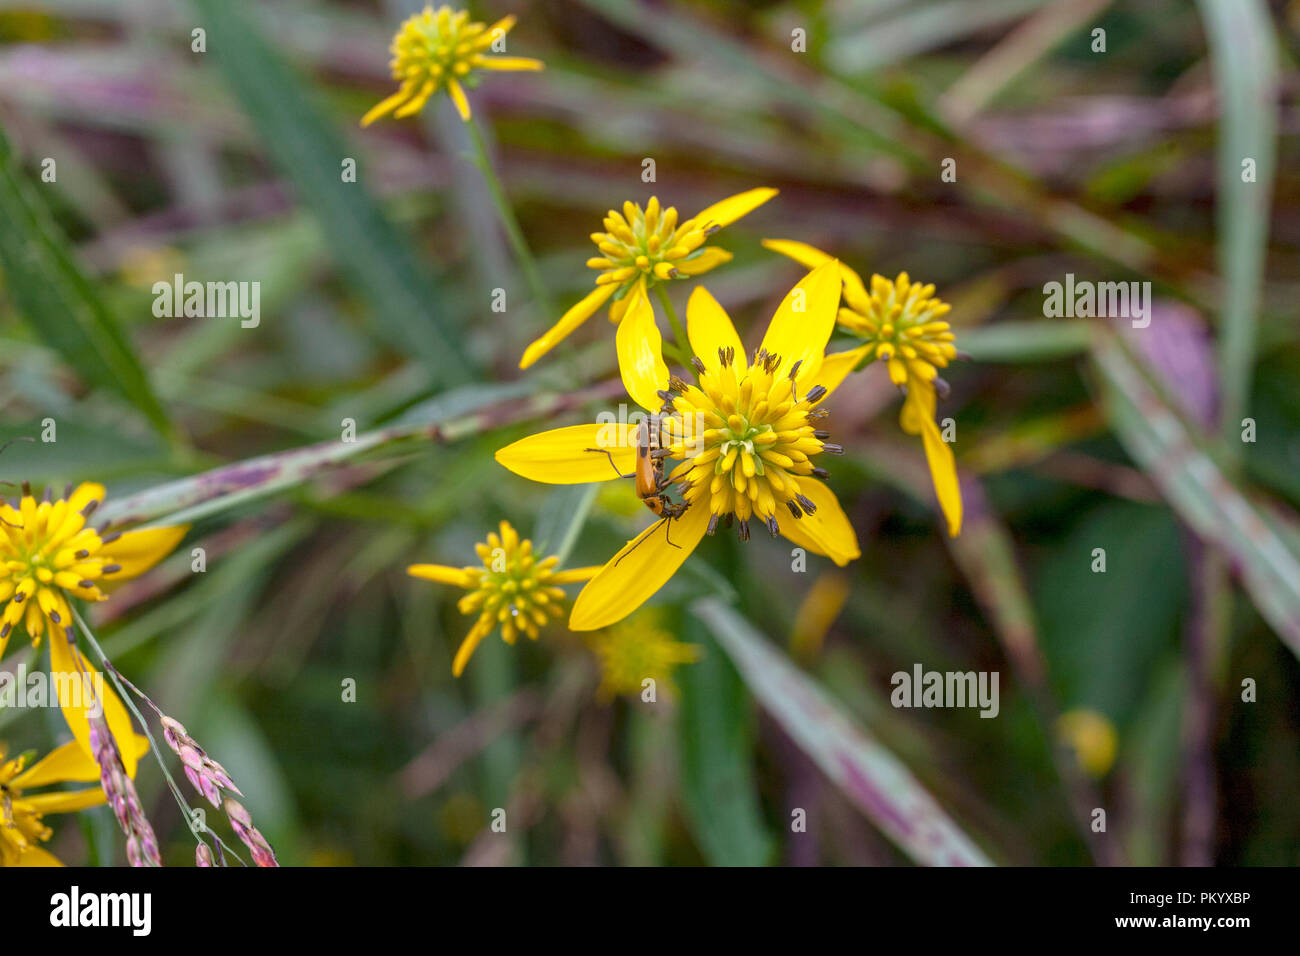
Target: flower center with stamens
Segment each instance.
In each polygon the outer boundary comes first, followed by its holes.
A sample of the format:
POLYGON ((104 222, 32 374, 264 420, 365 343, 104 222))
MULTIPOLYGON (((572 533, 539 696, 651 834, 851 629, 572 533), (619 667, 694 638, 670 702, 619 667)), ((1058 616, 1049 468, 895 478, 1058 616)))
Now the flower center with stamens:
POLYGON ((616 296, 620 298, 643 277, 648 284, 679 278, 679 265, 693 261, 702 253, 705 241, 719 227, 692 219, 679 223, 676 207, 661 208, 657 197, 651 197, 645 210, 631 201, 624 202, 622 212, 611 209, 603 221, 606 232, 593 233, 591 237, 601 255, 587 260, 588 267, 601 271, 596 284, 616 283, 621 287, 616 296))
POLYGON ((476 58, 493 43, 485 23, 470 20, 467 11, 453 11, 446 6, 435 11, 428 9, 405 20, 390 46, 393 57, 390 64, 394 79, 411 83, 418 89, 431 82, 435 91, 449 78, 465 80, 476 64, 476 58))
POLYGON ((25 753, 5 762, 5 749, 0 745, 0 865, 16 862, 16 858, 31 845, 46 841, 53 835, 51 829, 42 822, 42 815, 32 808, 31 804, 22 800, 22 792, 10 786, 11 781, 20 775, 26 767, 31 754, 25 753))
POLYGON ((601 672, 600 693, 608 698, 618 694, 639 695, 645 688, 644 681, 648 678, 661 685, 666 693, 673 694, 676 690, 671 675, 678 665, 695 662, 701 655, 697 646, 680 642, 663 626, 658 615, 650 609, 621 622, 606 631, 595 633, 588 642, 599 661, 601 672))
POLYGON ((66 594, 97 602, 106 598, 95 582, 121 569, 102 549, 118 536, 112 535, 106 541, 84 523, 100 501, 87 496, 84 486, 65 500, 37 502, 26 485, 17 508, 7 503, 0 505, 0 601, 8 601, 0 620, 0 638, 5 638, 21 619, 34 641, 43 635, 45 619, 60 629, 71 629, 72 621, 66 594))
POLYGON ((690 505, 710 509, 709 533, 714 532, 719 521, 738 521, 740 538, 748 539, 748 519, 758 517, 773 535, 778 533, 780 520, 796 519, 816 511, 815 503, 804 493, 803 483, 825 479, 827 472, 813 464, 812 457, 824 453, 839 454, 843 449, 826 441, 828 434, 816 425, 827 413, 817 407, 827 392, 817 385, 800 396, 795 382, 799 365, 780 375, 781 357, 760 351, 748 369, 737 368, 732 350, 721 350, 718 369, 708 371, 697 358, 696 370, 700 373, 698 386, 674 380, 664 396, 663 439, 673 458, 682 460, 669 475, 669 481, 681 483, 683 499, 690 505))
POLYGON ((927 382, 935 380, 938 368, 946 367, 957 353, 949 323, 940 319, 950 311, 950 305, 934 297, 935 285, 912 282, 904 271, 893 282, 879 275, 872 275, 869 298, 866 302, 850 301, 853 308, 841 307, 838 318, 840 325, 874 345, 867 350, 866 361, 879 358, 887 362, 891 379, 897 385, 905 384, 909 374, 927 382))
POLYGON ((538 561, 533 553, 531 540, 521 540, 509 522, 501 522, 501 535, 491 532, 486 542, 477 544, 476 549, 483 562, 483 568, 464 568, 473 581, 465 585, 471 590, 459 600, 458 609, 465 614, 480 613, 478 625, 487 628, 499 622, 505 642, 513 643, 520 631, 536 640, 542 627, 551 618, 561 616, 565 592, 552 583, 558 558, 553 556, 538 561))

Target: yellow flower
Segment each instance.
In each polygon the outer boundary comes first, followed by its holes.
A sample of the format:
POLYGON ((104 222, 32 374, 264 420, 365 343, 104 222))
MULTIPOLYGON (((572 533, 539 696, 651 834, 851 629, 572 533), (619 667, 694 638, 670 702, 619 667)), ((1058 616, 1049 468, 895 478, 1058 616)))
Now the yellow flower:
POLYGON ((588 580, 600 569, 593 567, 557 571, 558 558, 553 556, 537 561, 531 540, 521 539, 509 522, 501 521, 499 534, 490 532, 486 541, 475 546, 484 566, 459 568, 430 564, 409 565, 407 573, 415 577, 461 587, 469 592, 458 602, 458 609, 465 615, 478 615, 478 620, 460 645, 453 664, 453 675, 459 677, 480 642, 500 624, 503 641, 514 644, 520 631, 535 641, 539 635, 539 628, 561 614, 565 593, 558 585, 588 580))
MULTIPOLYGON (((752 362, 744 363, 741 341, 727 314, 705 288, 695 288, 687 307, 687 330, 698 386, 670 377, 662 358, 662 340, 645 294, 637 291, 618 329, 619 365, 628 394, 660 424, 658 439, 675 464, 663 485, 677 483, 686 509, 682 516, 653 524, 621 549, 582 590, 568 622, 572 630, 598 630, 626 617, 662 587, 703 539, 722 523, 737 524, 739 537, 747 539, 751 517, 800 546, 827 556, 841 566, 860 556, 856 535, 813 459, 821 453, 839 453, 819 424, 827 412, 818 407, 832 389, 821 385, 823 353, 835 322, 840 293, 838 265, 832 262, 811 272, 783 299, 752 362)), ((639 421, 571 426, 533 435, 497 451, 496 460, 518 475, 546 483, 586 483, 628 476, 637 466, 639 421)))
POLYGON ((790 641, 792 654, 800 663, 809 664, 820 655, 826 635, 843 609, 851 592, 851 582, 847 576, 839 572, 825 572, 815 579, 797 610, 790 641))
MULTIPOLYGON (((58 790, 37 794, 26 794, 27 790, 65 782, 99 782, 100 769, 97 763, 76 740, 53 750, 42 760, 27 768, 30 754, 24 754, 5 762, 6 748, 0 743, 0 866, 61 866, 60 860, 37 845, 50 839, 52 830, 42 821, 46 814, 74 812, 101 804, 106 799, 102 789, 58 790)), ((148 748, 148 739, 139 735, 132 735, 130 753, 132 768, 148 748)))
POLYGON ((679 223, 676 207, 662 208, 656 196, 651 198, 645 210, 631 201, 624 202, 622 213, 611 209, 603 222, 606 231, 590 235, 600 255, 587 260, 587 266, 598 271, 595 290, 568 310, 552 328, 528 346, 520 362, 521 370, 531 366, 600 309, 611 297, 610 321, 618 323, 626 313, 633 291, 649 289, 658 283, 700 275, 732 259, 730 252, 704 244, 715 232, 741 218, 776 195, 777 189, 756 188, 723 200, 703 210, 693 218, 679 223))
POLYGON ((7 602, 0 617, 0 657, 4 652, 14 627, 21 622, 34 644, 39 643, 48 626, 51 674, 79 680, 82 688, 95 693, 65 693, 60 696, 61 709, 75 737, 89 753, 89 727, 85 711, 98 708, 97 695, 102 693, 105 716, 123 752, 123 759, 129 772, 134 772, 134 756, 124 742, 130 739, 131 723, 123 704, 76 647, 69 597, 93 601, 107 600, 102 587, 140 575, 170 553, 188 530, 188 526, 147 528, 102 536, 85 524, 104 497, 105 487, 88 481, 57 501, 37 501, 26 484, 17 506, 0 502, 0 602, 7 602))
MULTIPOLYGON (((935 286, 912 282, 905 272, 892 281, 873 274, 869 291, 856 271, 840 264, 846 306, 839 310, 839 325, 865 342, 858 348, 826 356, 825 381, 838 380, 876 358, 885 362, 892 382, 906 392, 899 423, 908 434, 920 434, 939 503, 946 519, 950 536, 958 536, 962 522, 962 503, 954 457, 934 420, 938 394, 946 395, 948 386, 937 373, 958 355, 949 323, 942 320, 951 307, 934 296, 935 286)), ((764 240, 763 245, 811 268, 831 260, 829 255, 804 243, 788 240, 764 240)))
POLYGON ((393 78, 401 83, 399 91, 372 108, 360 121, 363 127, 390 113, 397 119, 417 113, 437 91, 445 87, 464 121, 470 120, 471 114, 464 87, 477 85, 473 70, 534 71, 543 69, 543 62, 530 58, 486 55, 497 41, 504 37, 517 20, 512 14, 489 27, 482 22, 470 21, 467 11, 454 11, 446 5, 436 9, 426 5, 426 9, 403 22, 393 40, 391 67, 393 78))
POLYGON ((17 507, 6 502, 0 505, 0 602, 8 602, 0 618, 0 656, 14 626, 21 620, 33 642, 39 642, 48 621, 51 633, 64 635, 72 632, 72 619, 67 600, 68 595, 92 601, 107 600, 99 583, 113 583, 137 576, 166 556, 181 539, 189 526, 143 529, 102 537, 95 529, 86 527, 87 519, 104 499, 104 486, 87 482, 57 501, 36 501, 27 485, 17 507))
POLYGON ((669 696, 676 695, 677 689, 672 680, 672 673, 677 665, 696 662, 701 654, 698 646, 676 641, 673 635, 662 626, 659 616, 651 611, 645 611, 633 618, 591 636, 588 642, 600 665, 602 678, 598 693, 606 701, 618 695, 636 696, 643 692, 643 681, 650 679, 669 696))
POLYGON ((1118 747, 1118 736, 1115 727, 1105 715, 1089 709, 1076 709, 1063 714, 1057 720, 1056 728, 1058 737, 1075 752, 1079 765, 1084 772, 1096 778, 1104 777, 1114 762, 1118 747))

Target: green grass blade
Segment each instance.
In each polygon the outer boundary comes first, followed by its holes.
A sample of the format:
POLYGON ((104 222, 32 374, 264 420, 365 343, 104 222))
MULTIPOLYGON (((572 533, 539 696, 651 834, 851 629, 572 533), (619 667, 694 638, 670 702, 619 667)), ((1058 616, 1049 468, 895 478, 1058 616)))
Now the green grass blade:
POLYGON ((977 362, 1022 363, 1053 361, 1087 351, 1090 343, 1089 324, 1087 320, 1009 320, 971 328, 957 328, 958 346, 977 362))
POLYGON ((1270 208, 1276 149, 1278 78, 1274 36, 1268 10, 1262 0, 1197 0, 1208 36, 1219 108, 1217 210, 1219 229, 1218 259, 1223 278, 1219 348, 1225 435, 1232 436, 1238 428, 1248 402, 1257 333, 1257 313, 1267 251, 1270 208), (1254 161, 1255 181, 1243 181, 1243 162, 1254 161))
POLYGON ((550 493, 539 511, 533 536, 537 554, 544 557, 554 555, 559 558, 559 567, 563 567, 585 524, 596 497, 601 487, 600 482, 581 485, 559 486, 550 493))
POLYGON ((1044 5, 1044 0, 947 0, 937 3, 908 7, 895 16, 876 20, 859 31, 837 35, 829 42, 826 56, 837 70, 854 73, 878 70, 985 30, 1006 28, 1007 23, 1033 12, 1044 5))
POLYGON ((922 865, 991 865, 973 841, 954 823, 900 761, 863 730, 851 722, 821 688, 774 649, 748 622, 724 603, 708 597, 692 605, 692 613, 705 623, 732 659, 758 701, 834 783, 902 850, 922 865))
POLYGON ((1227 554, 1258 609, 1291 650, 1300 657, 1300 554, 1242 491, 1230 482, 1198 436, 1166 402, 1139 363, 1113 332, 1098 326, 1092 354, 1102 378, 1106 410, 1113 427, 1130 454, 1142 466, 1180 517, 1202 537, 1215 544, 1227 554))
POLYGON ((316 215, 336 263, 370 306, 389 341, 399 350, 419 355, 442 386, 469 381, 471 369, 460 343, 460 337, 440 303, 440 289, 414 256, 412 240, 400 231, 357 183, 341 182, 341 162, 355 153, 336 132, 299 75, 268 42, 235 0, 192 0, 208 33, 209 49, 280 172, 293 183, 304 206, 316 215))
POLYGON ((16 157, 6 138, 0 133, 0 265, 4 272, 9 296, 39 337, 65 360, 87 384, 113 390, 125 398, 163 434, 172 432, 168 418, 154 393, 144 369, 116 320, 74 259, 64 237, 41 200, 25 181, 16 157))
POLYGON ((753 768, 754 754, 753 711, 746 698, 744 684, 736 670, 699 619, 687 617, 683 622, 684 636, 704 649, 700 661, 677 672, 682 688, 679 748, 683 798, 688 821, 708 862, 721 866, 761 866, 773 862, 774 840, 762 820, 753 768))

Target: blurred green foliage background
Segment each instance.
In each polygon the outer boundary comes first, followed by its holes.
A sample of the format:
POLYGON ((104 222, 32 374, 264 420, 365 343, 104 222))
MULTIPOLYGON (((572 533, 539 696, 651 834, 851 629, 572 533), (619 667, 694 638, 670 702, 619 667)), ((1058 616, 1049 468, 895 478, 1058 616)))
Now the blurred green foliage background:
MULTIPOLYGON (((848 450, 832 481, 858 531, 864 556, 841 574, 817 557, 798 575, 780 541, 710 541, 658 599, 673 631, 704 650, 670 703, 598 700, 596 658, 562 627, 523 647, 487 640, 458 682, 449 661, 467 626, 452 591, 406 577, 409 562, 474 563, 473 545, 503 518, 544 541, 590 508, 569 563, 600 564, 646 520, 626 483, 560 492, 513 477, 491 459, 494 449, 536 430, 585 420, 618 399, 611 327, 598 317, 527 377, 515 370, 523 346, 554 320, 530 301, 449 103, 361 132, 356 120, 388 90, 387 43, 414 3, 275 0, 0 0, 0 438, 35 434, 53 417, 58 441, 13 446, 0 457, 0 478, 37 484, 100 479, 114 498, 224 464, 338 438, 346 418, 362 433, 396 422, 460 422, 448 440, 388 443, 305 483, 203 512, 180 553, 98 609, 94 620, 107 654, 233 773, 259 826, 286 864, 897 864, 909 862, 771 716, 689 602, 718 595, 896 756, 994 863, 1296 864, 1300 855, 1300 583, 1276 554, 1296 560, 1300 498, 1300 181, 1296 138, 1300 4, 1164 0, 503 1, 470 5, 479 20, 519 14, 509 50, 546 60, 545 73, 490 75, 471 100, 555 302, 568 305, 589 288, 589 237, 607 208, 654 195, 688 213, 751 186, 778 186, 781 195, 719 238, 736 260, 703 278, 752 344, 800 269, 758 245, 767 235, 812 242, 860 270, 935 282, 970 360, 948 370, 968 517, 962 537, 945 539, 918 445, 897 428, 898 394, 874 366, 834 396, 832 428, 848 450), (1147 330, 1043 315, 1043 284, 1066 277, 1153 283, 1157 311, 1147 330), (890 675, 924 668, 1001 673, 1001 714, 891 708, 890 675), (173 276, 260 282, 262 320, 154 318, 151 286, 173 276), (1119 735, 1114 766, 1094 778, 1058 742, 1056 715, 1081 708, 1103 714, 1119 735), (1205 482, 1153 422, 1178 427, 1218 470, 1205 482), (1264 516, 1265 543, 1227 502, 1239 494, 1264 516), (828 628, 798 623, 827 609, 845 584, 845 604, 828 628), (508 840, 486 830, 495 807, 509 809, 508 840), (792 808, 808 810, 808 834, 791 833, 792 808), (207 549, 207 573, 189 573, 194 546, 207 549), (1107 833, 1088 829, 1092 807, 1107 809, 1107 833), (505 315, 489 309, 498 286, 511 303, 505 315), (57 182, 41 181, 44 158, 57 159, 57 182)), ((60 825, 52 849, 68 862, 118 860, 120 837, 103 810, 60 825)), ((156 766, 144 763, 139 786, 170 863, 187 864, 194 848, 156 766)), ((0 713, 0 737, 25 747, 58 732, 57 714, 0 713)))

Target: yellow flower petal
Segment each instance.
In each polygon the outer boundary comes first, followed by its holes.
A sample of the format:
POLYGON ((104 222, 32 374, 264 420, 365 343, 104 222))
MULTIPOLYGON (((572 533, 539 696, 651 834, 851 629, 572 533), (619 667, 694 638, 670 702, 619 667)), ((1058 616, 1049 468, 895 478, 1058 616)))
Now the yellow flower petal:
POLYGON ((669 377, 668 369, 662 357, 662 337, 656 324, 655 316, 641 284, 630 293, 633 298, 616 332, 616 347, 620 371, 624 385, 630 397, 647 410, 654 411, 664 403, 657 393, 667 388, 669 377))
POLYGON ((733 349, 741 366, 745 364, 743 344, 728 315, 708 290, 702 286, 696 286, 687 303, 687 333, 693 353, 703 361, 708 370, 716 371, 720 368, 719 349, 733 349))
POLYGON ((554 572, 547 580, 547 584, 562 584, 588 581, 601 571, 602 566, 587 566, 554 572))
POLYGON ((490 26, 484 31, 483 36, 489 43, 494 42, 498 35, 503 36, 511 30, 517 21, 517 17, 512 13, 501 18, 490 26))
POLYGON ((464 569, 432 564, 414 564, 407 568, 408 575, 419 578, 464 588, 473 587, 474 581, 464 569))
POLYGON ((454 677, 460 677, 477 647, 481 642, 493 629, 494 623, 491 618, 480 618, 462 642, 454 659, 452 669, 454 677))
POLYGON ((705 227, 710 226, 725 227, 752 211, 776 195, 779 190, 764 187, 749 190, 729 197, 704 209, 694 217, 696 224, 705 227))
POLYGON ((963 517, 963 506, 953 453, 949 444, 943 440, 941 432, 934 420, 936 404, 935 391, 930 383, 912 379, 908 384, 908 392, 900 417, 900 426, 908 433, 921 435, 928 465, 938 501, 947 523, 950 536, 955 537, 960 533, 963 517))
POLYGON ((615 284, 607 284, 598 287, 567 311, 553 327, 527 347, 519 364, 520 369, 527 369, 594 314, 616 291, 615 284))
POLYGON ((843 352, 833 353, 825 356, 814 378, 809 380, 812 385, 819 385, 827 389, 828 393, 833 393, 873 346, 869 344, 843 352))
POLYGON ((495 455, 497 461, 512 472, 528 479, 551 484, 576 484, 608 480, 633 473, 636 457, 636 430, 626 423, 611 422, 602 424, 584 424, 555 429, 529 436, 498 450, 495 455))
POLYGON ((733 257, 732 253, 717 247, 705 247, 699 255, 691 259, 678 260, 672 264, 677 272, 685 276, 698 276, 730 261, 733 257))
POLYGON ((50 853, 39 847, 33 845, 22 851, 14 865, 21 867, 63 867, 63 863, 50 853))
POLYGON ((399 107, 393 114, 394 119, 401 119, 415 114, 421 111, 438 87, 435 80, 429 78, 407 102, 399 107))
MULTIPOLYGON (((792 240, 776 239, 764 239, 761 244, 770 250, 786 256, 810 269, 815 268, 834 258, 830 255, 808 244, 792 240)), ((846 287, 846 297, 855 303, 865 303, 869 298, 865 285, 860 275, 850 267, 841 262, 840 267, 841 277, 846 287)))
POLYGON ((72 791, 57 791, 23 797, 24 802, 30 804, 33 810, 42 814, 75 812, 104 803, 107 797, 101 788, 72 791))
POLYGON ((500 56, 502 57, 483 57, 475 62, 475 66, 490 70, 505 71, 539 71, 544 69, 544 62, 533 58, 500 56))
POLYGON ((73 735, 88 755, 92 753, 90 748, 88 710, 98 710, 99 702, 93 699, 91 691, 102 694, 102 712, 118 745, 123 764, 129 776, 134 777, 138 760, 138 755, 130 717, 125 707, 109 684, 80 652, 71 645, 64 634, 56 631, 49 638, 51 671, 56 683, 62 679, 64 690, 60 702, 63 715, 73 735), (81 688, 73 685, 80 683, 87 692, 79 692, 81 688), (89 677, 88 683, 81 679, 83 674, 89 677))
POLYGON ((836 571, 825 571, 817 576, 797 609, 789 641, 792 655, 802 662, 811 663, 820 655, 827 634, 843 609, 852 591, 850 576, 836 571))
POLYGON ((404 84, 401 89, 374 106, 362 117, 360 124, 363 128, 368 126, 378 119, 390 113, 409 99, 415 91, 404 84))
POLYGON ((833 259, 830 255, 808 244, 799 241, 782 239, 763 239, 761 243, 763 247, 792 259, 811 270, 833 259))
POLYGON ((963 517, 963 506, 953 453, 949 444, 943 440, 939 428, 932 420, 927 420, 922 436, 927 461, 938 500, 947 522, 950 538, 960 535, 963 517))
POLYGON ((617 622, 638 608, 666 583, 698 545, 705 533, 711 515, 706 506, 694 505, 681 517, 667 522, 657 521, 625 545, 584 588, 575 601, 569 622, 570 629, 576 631, 595 630, 617 622))
POLYGON ((74 740, 55 749, 12 781, 12 786, 20 790, 39 787, 66 781, 89 782, 98 780, 100 775, 98 764, 78 742, 74 740))
POLYGON ((796 361, 800 362, 799 382, 812 382, 822 362, 826 345, 835 326, 840 297, 841 283, 837 262, 832 260, 810 271, 787 295, 772 318, 761 346, 769 353, 780 355, 782 361, 777 375, 785 374, 796 361))
POLYGON ((831 558, 840 567, 860 557, 861 553, 854 529, 834 494, 826 484, 819 480, 804 478, 799 481, 800 492, 815 504, 817 511, 813 514, 806 514, 797 519, 785 513, 778 518, 781 533, 795 544, 831 558))
POLYGON ((462 120, 466 122, 470 121, 471 117, 471 113, 469 103, 462 87, 458 80, 453 77, 448 77, 447 82, 448 90, 462 120))
POLYGON ((103 547, 105 552, 122 568, 106 578, 111 584, 135 577, 145 572, 171 553, 189 530, 189 525, 146 528, 124 532, 120 538, 103 547))
POLYGON ((102 504, 104 500, 104 486, 96 481, 84 481, 76 487, 76 489, 68 499, 68 512, 80 511, 93 501, 97 501, 102 504))
POLYGON ((904 431, 914 435, 921 434, 926 421, 933 421, 936 408, 936 392, 931 384, 923 382, 910 383, 900 415, 900 424, 904 431))

